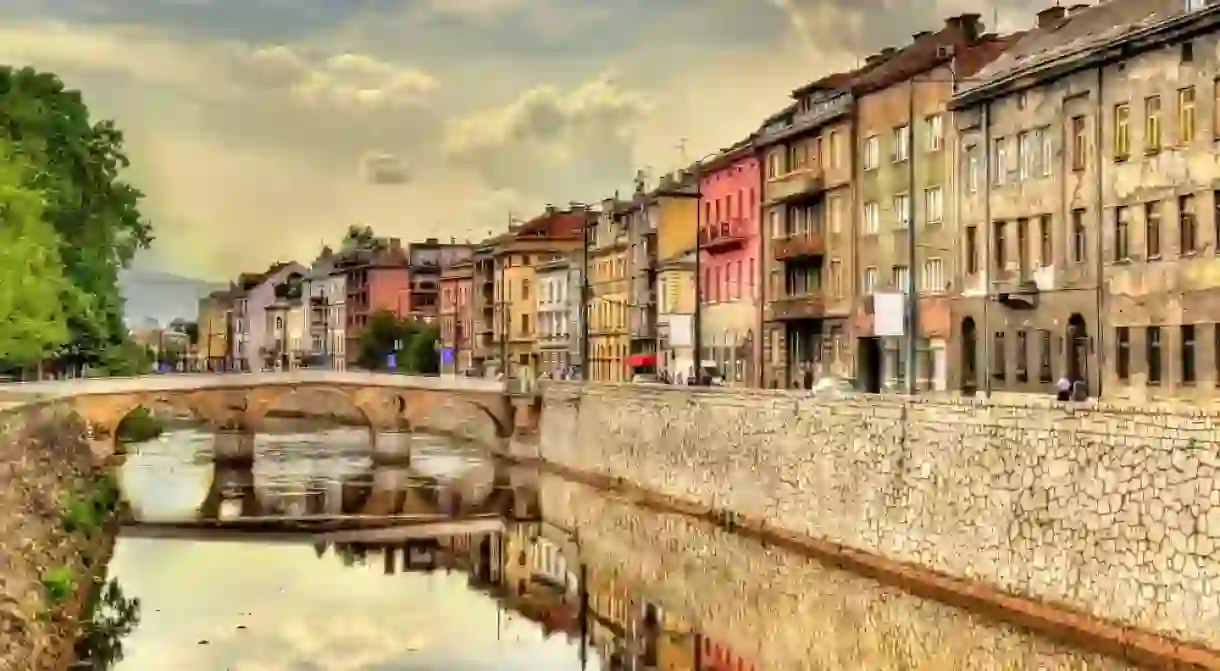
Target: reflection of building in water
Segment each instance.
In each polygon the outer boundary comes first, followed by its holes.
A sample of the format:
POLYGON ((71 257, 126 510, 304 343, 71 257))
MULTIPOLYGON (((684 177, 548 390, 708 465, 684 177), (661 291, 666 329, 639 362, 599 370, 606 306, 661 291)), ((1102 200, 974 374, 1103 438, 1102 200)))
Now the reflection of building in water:
POLYGON ((699 637, 699 645, 701 649, 698 656, 699 668, 706 671, 758 671, 754 665, 737 654, 727 647, 716 642, 705 635, 699 637))
POLYGON ((511 609, 542 625, 548 634, 561 631, 575 636, 579 631, 578 576, 569 572, 558 546, 541 536, 541 523, 514 525, 506 536, 504 574, 506 582, 500 595, 511 609))

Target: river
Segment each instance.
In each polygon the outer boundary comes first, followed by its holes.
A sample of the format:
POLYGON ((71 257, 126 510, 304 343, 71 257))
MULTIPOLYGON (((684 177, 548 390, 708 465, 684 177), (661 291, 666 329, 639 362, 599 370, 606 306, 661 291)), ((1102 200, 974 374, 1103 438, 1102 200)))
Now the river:
POLYGON ((147 524, 121 533, 110 565, 111 599, 95 620, 95 668, 123 671, 405 671, 643 669, 674 671, 771 671, 791 669, 1124 669, 1122 663, 1077 651, 743 537, 711 525, 551 475, 499 462, 444 439, 417 435, 410 464, 371 464, 367 432, 354 428, 258 436, 253 469, 216 468, 211 460, 212 436, 192 430, 177 430, 131 448, 119 476, 134 516, 147 524), (388 538, 386 529, 336 530, 327 524, 412 517, 431 538, 388 538), (268 520, 309 525, 309 533, 286 533, 278 526, 257 532, 200 530, 198 524, 267 526, 268 520))

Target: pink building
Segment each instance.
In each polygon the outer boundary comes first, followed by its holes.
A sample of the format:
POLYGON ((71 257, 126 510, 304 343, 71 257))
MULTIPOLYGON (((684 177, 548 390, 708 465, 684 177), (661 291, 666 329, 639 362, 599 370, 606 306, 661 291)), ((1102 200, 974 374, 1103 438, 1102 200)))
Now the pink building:
POLYGON ((703 166, 700 183, 701 201, 700 224, 701 270, 700 287, 703 360, 716 362, 721 374, 729 385, 756 385, 761 354, 760 317, 761 283, 759 201, 762 192, 760 163, 755 155, 750 137, 726 150, 703 166))
POLYGON ((359 355, 359 342, 362 331, 373 314, 380 310, 387 310, 399 317, 405 317, 411 313, 411 277, 406 254, 399 240, 392 238, 388 240, 379 240, 369 248, 348 250, 342 253, 336 262, 335 273, 344 275, 347 295, 344 300, 346 352, 350 363, 359 355))

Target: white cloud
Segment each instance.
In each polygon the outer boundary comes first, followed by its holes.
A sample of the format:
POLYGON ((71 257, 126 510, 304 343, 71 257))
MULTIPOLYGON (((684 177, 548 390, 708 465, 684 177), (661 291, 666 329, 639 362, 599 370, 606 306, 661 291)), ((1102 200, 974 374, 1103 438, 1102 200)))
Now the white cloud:
POLYGON ((256 51, 253 55, 254 64, 265 68, 266 74, 285 78, 290 91, 301 101, 314 106, 335 105, 345 109, 358 110, 420 104, 441 86, 436 78, 416 68, 386 62, 365 54, 343 53, 312 61, 283 44, 256 51))

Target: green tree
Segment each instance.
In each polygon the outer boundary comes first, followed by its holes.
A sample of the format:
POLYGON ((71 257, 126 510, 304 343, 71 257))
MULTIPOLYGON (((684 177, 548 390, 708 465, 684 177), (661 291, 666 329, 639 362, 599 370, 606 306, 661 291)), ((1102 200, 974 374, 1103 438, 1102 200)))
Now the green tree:
POLYGON ((62 354, 68 365, 117 365, 127 336, 123 320, 123 301, 118 288, 118 270, 128 265, 138 250, 148 247, 152 240, 151 226, 138 212, 142 193, 120 179, 120 172, 128 166, 121 132, 109 121, 93 122, 79 92, 66 89, 57 76, 27 68, 0 68, 0 130, 32 168, 28 185, 40 192, 45 202, 44 217, 59 235, 59 249, 64 275, 74 288, 64 304, 70 338, 62 354))
POLYGON ((397 368, 408 373, 425 374, 434 374, 439 371, 439 354, 436 347, 439 336, 437 327, 399 318, 390 311, 378 310, 371 318, 361 334, 357 362, 364 368, 375 370, 386 369, 390 353, 396 354, 397 368))
POLYGON ((43 217, 43 199, 40 193, 26 186, 28 168, 17 159, 6 144, 0 144, 0 316, 0 361, 19 368, 36 365, 54 354, 70 340, 65 306, 75 300, 71 286, 64 276, 60 255, 60 241, 54 229, 43 217))

